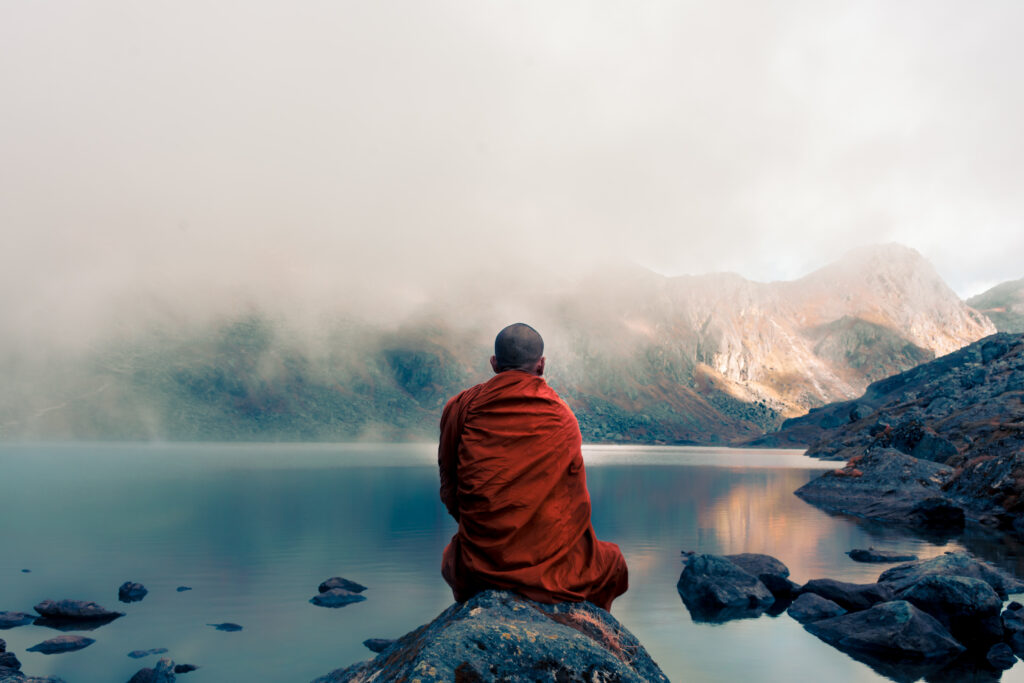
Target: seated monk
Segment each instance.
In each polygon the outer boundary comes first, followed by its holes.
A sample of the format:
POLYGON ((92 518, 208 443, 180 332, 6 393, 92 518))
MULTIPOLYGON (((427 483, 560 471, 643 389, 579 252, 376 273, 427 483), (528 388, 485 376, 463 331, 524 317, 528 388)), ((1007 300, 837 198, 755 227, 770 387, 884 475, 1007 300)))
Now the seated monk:
POLYGON ((495 355, 489 360, 496 376, 455 396, 447 403, 442 415, 438 457, 442 501, 460 526, 443 554, 442 573, 457 601, 464 602, 482 590, 492 588, 512 590, 539 602, 589 601, 605 609, 628 588, 627 566, 618 545, 597 540, 591 521, 591 507, 581 452, 581 434, 574 414, 544 379, 543 339, 532 327, 520 323, 504 328, 495 339, 495 355))

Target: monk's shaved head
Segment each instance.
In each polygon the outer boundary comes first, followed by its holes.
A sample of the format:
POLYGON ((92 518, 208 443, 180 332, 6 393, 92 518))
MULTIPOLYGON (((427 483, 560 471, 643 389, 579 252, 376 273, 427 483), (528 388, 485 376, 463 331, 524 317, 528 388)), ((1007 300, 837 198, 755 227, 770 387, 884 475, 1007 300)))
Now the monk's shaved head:
POLYGON ((506 327, 499 332, 495 340, 495 355, 496 371, 515 369, 533 371, 534 366, 542 359, 544 347, 543 340, 539 333, 532 327, 523 323, 516 323, 506 327))

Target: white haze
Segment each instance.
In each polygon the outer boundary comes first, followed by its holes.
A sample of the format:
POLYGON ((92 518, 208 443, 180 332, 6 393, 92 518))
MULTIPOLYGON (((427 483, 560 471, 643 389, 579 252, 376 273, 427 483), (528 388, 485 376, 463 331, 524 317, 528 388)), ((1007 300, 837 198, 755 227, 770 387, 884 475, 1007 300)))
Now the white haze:
POLYGON ((918 249, 962 297, 1023 274, 1024 80, 1020 78, 1024 5, 1016 1, 780 2, 269 2, 13 0, 0 4, 0 326, 6 340, 88 336, 114 309, 123 319, 163 301, 169 310, 215 313, 268 302, 311 317, 324 306, 390 315, 414 312, 437 287, 455 287, 476 274, 542 268, 569 275, 603 263, 637 262, 666 274, 731 270, 758 281, 796 278, 853 247, 894 240, 918 249))

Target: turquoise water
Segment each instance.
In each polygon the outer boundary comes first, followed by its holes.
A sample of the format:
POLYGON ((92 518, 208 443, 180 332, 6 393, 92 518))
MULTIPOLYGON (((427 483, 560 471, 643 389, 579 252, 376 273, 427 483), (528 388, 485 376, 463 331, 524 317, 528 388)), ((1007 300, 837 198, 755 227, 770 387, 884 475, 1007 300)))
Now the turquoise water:
MULTIPOLYGON (((87 634, 98 642, 79 652, 48 656, 24 651, 58 632, 33 625, 0 632, 29 674, 62 676, 68 683, 124 681, 156 657, 136 661, 125 656, 132 650, 165 647, 174 661, 203 667, 181 679, 192 683, 238 681, 305 681, 373 655, 360 644, 367 637, 395 638, 435 617, 452 599, 439 573, 440 554, 455 527, 438 500, 433 445, 75 445, 0 446, 0 610, 28 611, 42 599, 82 598, 127 612, 127 616, 87 634), (338 610, 310 605, 320 581, 336 574, 367 584, 367 600, 338 610), (127 580, 144 583, 151 591, 144 601, 124 606, 116 600, 117 586, 127 580), (241 633, 219 632, 208 623, 241 623, 241 633)), ((884 567, 854 563, 843 553, 851 548, 872 546, 929 556, 966 547, 1021 574, 1019 548, 1004 539, 969 536, 943 542, 914 538, 901 531, 823 513, 792 495, 792 491, 830 465, 801 457, 797 452, 668 447, 587 447, 584 451, 598 537, 620 544, 630 567, 631 590, 614 603, 613 614, 635 633, 673 681, 884 681, 871 669, 815 639, 785 614, 713 625, 694 623, 676 593, 680 549, 716 553, 765 552, 785 561, 797 582, 826 576, 851 581, 873 581, 884 567)), ((1006 681, 1024 681, 1024 666, 1003 674, 1006 681)))

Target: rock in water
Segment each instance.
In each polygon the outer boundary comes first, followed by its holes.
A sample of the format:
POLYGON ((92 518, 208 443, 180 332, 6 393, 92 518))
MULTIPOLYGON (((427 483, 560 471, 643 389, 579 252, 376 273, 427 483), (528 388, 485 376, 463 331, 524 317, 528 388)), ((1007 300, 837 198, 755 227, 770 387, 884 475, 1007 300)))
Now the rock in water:
POLYGON ((677 582, 677 589, 692 617, 698 621, 720 621, 757 615, 774 602, 774 597, 762 581, 721 556, 703 554, 690 556, 677 582))
POLYGON ((890 587, 877 584, 858 584, 828 579, 814 579, 806 583, 802 589, 802 593, 813 593, 836 603, 847 611, 853 612, 866 609, 877 603, 888 601, 894 597, 890 587))
POLYGON ((452 605, 433 621, 405 635, 392 647, 372 660, 340 669, 318 679, 313 683, 365 680, 394 681, 400 680, 473 681, 505 680, 511 682, 543 680, 590 681, 614 681, 622 683, 665 682, 669 681, 638 641, 607 612, 589 603, 540 604, 506 591, 484 591, 465 603, 452 605))
POLYGON ((799 586, 788 579, 790 573, 788 567, 778 559, 764 554, 745 553, 741 554, 729 555, 724 557, 743 570, 759 579, 769 590, 776 599, 786 599, 798 593, 799 586))
POLYGON ((106 620, 124 616, 123 612, 110 611, 94 602, 90 602, 74 600, 63 600, 59 601, 45 600, 34 607, 39 614, 45 617, 57 620, 65 620, 69 621, 78 620, 84 621, 95 620, 106 620))
POLYGON ((1007 670, 1013 667, 1017 659, 1011 647, 1005 643, 996 643, 989 651, 986 656, 987 661, 996 668, 1002 670, 1007 670))
POLYGON ((813 593, 803 593, 788 608, 788 614, 800 623, 806 623, 831 618, 845 614, 847 611, 836 603, 813 593))
POLYGON ((903 554, 886 551, 877 550, 873 548, 866 549, 853 549, 847 552, 850 558, 854 561, 868 563, 888 563, 909 562, 916 561, 918 557, 911 554, 903 554))
POLYGON ((21 669, 21 663, 13 652, 0 652, 0 669, 9 669, 17 671, 21 669))
POLYGON ((29 624, 35 619, 32 615, 20 612, 0 611, 0 630, 5 630, 29 624))
POLYGON ((318 589, 320 593, 324 593, 332 589, 339 588, 354 593, 360 593, 368 589, 366 587, 358 583, 342 577, 333 577, 326 580, 319 585, 318 589))
POLYGON ((908 602, 900 600, 878 604, 866 610, 806 624, 805 629, 826 642, 842 650, 856 652, 883 659, 941 659, 950 658, 963 652, 965 648, 952 637, 940 623, 908 602))
POLYGON ((363 641, 363 645, 375 653, 379 653, 386 649, 396 641, 393 639, 371 638, 363 641))
POLYGON ((129 652, 127 656, 134 659, 138 659, 157 654, 164 654, 168 652, 167 648, 152 648, 154 649, 142 650, 136 650, 129 652))
POLYGON ((960 576, 979 579, 989 584, 1001 599, 1006 599, 1008 593, 1024 592, 1024 583, 1004 572, 963 552, 950 552, 930 559, 906 564, 888 569, 879 576, 878 582, 889 586, 898 594, 905 590, 926 576, 936 575, 949 576, 960 576))
POLYGON ((335 608, 342 607, 355 602, 366 601, 365 597, 341 588, 332 588, 311 598, 310 602, 318 606, 335 608))
POLYGON ((217 630, 227 632, 237 632, 243 630, 242 626, 238 624, 230 622, 223 622, 225 623, 211 624, 207 624, 213 627, 217 630))
POLYGON ((174 683, 176 680, 173 661, 163 657, 154 668, 145 668, 140 670, 134 674, 128 683, 174 683))
POLYGON ((74 651, 82 649, 92 644, 95 640, 87 637, 68 635, 63 635, 47 640, 27 649, 31 652, 39 652, 43 654, 55 654, 74 651))
POLYGON ((937 619, 962 643, 973 647, 975 642, 991 644, 1003 639, 1003 629, 1000 617, 1002 602, 992 587, 982 580, 960 576, 931 575, 923 578, 902 592, 899 596, 937 619))
POLYGON ((118 597, 121 602, 130 603, 140 601, 148 594, 148 590, 142 583, 126 582, 119 587, 118 597))

